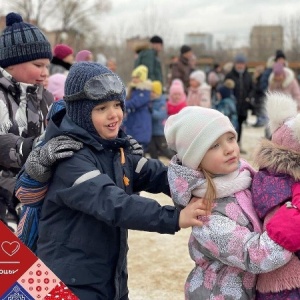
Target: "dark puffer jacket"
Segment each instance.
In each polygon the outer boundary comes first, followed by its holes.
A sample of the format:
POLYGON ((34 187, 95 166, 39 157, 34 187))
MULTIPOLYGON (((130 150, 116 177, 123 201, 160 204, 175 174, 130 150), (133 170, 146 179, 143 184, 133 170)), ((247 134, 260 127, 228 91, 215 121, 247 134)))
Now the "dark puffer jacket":
MULTIPOLYGON (((178 230, 179 212, 172 206, 160 206, 156 201, 134 194, 143 190, 154 193, 164 192, 169 195, 169 188, 167 178, 167 168, 161 162, 130 154, 128 142, 124 133, 120 131, 119 138, 111 141, 103 140, 92 135, 72 122, 66 114, 62 121, 52 120, 47 128, 46 141, 60 134, 66 134, 74 137, 84 143, 84 147, 71 157, 60 162, 57 166, 43 206, 39 227, 39 237, 37 249, 37 255, 79 298, 92 300, 101 299, 128 299, 127 274, 127 229, 150 231, 173 234, 178 230)), ((63 111, 55 115, 57 119, 63 111)))
POLYGON ((239 73, 234 67, 226 76, 225 79, 232 79, 235 83, 234 91, 234 95, 236 99, 237 111, 238 116, 240 116, 247 117, 248 109, 252 108, 251 102, 251 98, 254 97, 254 86, 251 75, 250 74, 246 69, 243 73, 239 73))

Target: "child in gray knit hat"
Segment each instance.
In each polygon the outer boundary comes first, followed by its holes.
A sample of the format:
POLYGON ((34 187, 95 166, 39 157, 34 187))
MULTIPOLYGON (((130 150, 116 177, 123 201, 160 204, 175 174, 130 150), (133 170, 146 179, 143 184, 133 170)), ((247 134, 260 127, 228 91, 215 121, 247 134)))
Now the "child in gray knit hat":
MULTIPOLYGON (((66 108, 53 116, 48 125, 45 137, 46 144, 40 148, 40 154, 52 144, 54 156, 48 155, 45 164, 52 165, 51 157, 55 162, 55 148, 61 146, 59 139, 64 134, 81 142, 83 147, 72 156, 56 163, 51 183, 44 186, 45 197, 39 225, 39 237, 37 245, 37 256, 81 299, 128 299, 127 274, 127 230, 131 229, 173 234, 181 228, 202 224, 196 216, 208 213, 202 209, 202 201, 193 200, 187 208, 180 211, 171 206, 161 206, 154 200, 140 196, 136 193, 144 190, 154 193, 164 192, 169 195, 169 187, 167 179, 167 168, 160 161, 148 159, 132 153, 127 135, 120 128, 124 117, 125 101, 125 87, 117 75, 98 63, 88 62, 78 62, 71 67, 65 85, 65 96, 66 108)), ((33 192, 23 185, 22 193, 33 192)))
POLYGON ((45 121, 49 106, 53 101, 53 96, 43 88, 43 82, 47 75, 47 68, 52 57, 51 46, 49 42, 40 29, 30 23, 25 23, 20 15, 12 12, 6 16, 6 27, 0 35, 0 219, 9 225, 12 230, 15 230, 18 219, 15 208, 18 203, 12 198, 16 178, 14 178, 24 163, 32 148, 34 139, 43 133, 45 125, 45 121))

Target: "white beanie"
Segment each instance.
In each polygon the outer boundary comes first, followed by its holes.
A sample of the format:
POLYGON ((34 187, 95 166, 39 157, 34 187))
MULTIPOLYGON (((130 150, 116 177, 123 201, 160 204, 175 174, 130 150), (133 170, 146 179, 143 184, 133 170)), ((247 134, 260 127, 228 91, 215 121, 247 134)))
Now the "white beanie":
POLYGON ((218 138, 225 133, 232 132, 237 138, 237 134, 229 118, 218 111, 213 109, 194 106, 189 106, 184 108, 178 113, 169 117, 165 124, 164 132, 166 139, 169 148, 177 152, 177 156, 181 161, 183 166, 191 168, 195 170, 198 169, 199 165, 207 151, 218 138))
POLYGON ((203 84, 206 80, 206 76, 204 72, 205 71, 200 70, 196 70, 192 72, 189 77, 190 79, 194 79, 195 80, 201 84, 203 84))

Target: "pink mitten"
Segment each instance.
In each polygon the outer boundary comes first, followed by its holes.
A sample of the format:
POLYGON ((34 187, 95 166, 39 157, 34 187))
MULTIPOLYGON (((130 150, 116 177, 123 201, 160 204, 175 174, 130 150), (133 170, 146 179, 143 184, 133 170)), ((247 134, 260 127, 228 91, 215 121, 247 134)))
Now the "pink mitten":
POLYGON ((300 220, 300 212, 297 206, 293 205, 290 201, 288 201, 278 209, 278 210, 269 221, 266 226, 266 230, 270 238, 278 244, 290 252, 294 252, 300 250, 300 236, 299 232, 300 220))
POLYGON ((299 209, 300 207, 300 182, 297 182, 293 184, 292 189, 292 204, 298 207, 299 209))

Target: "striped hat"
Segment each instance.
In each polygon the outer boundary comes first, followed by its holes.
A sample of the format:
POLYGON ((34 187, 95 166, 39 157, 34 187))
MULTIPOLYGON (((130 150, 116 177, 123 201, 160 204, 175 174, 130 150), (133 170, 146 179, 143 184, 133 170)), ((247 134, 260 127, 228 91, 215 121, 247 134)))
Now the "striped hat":
POLYGON ((3 68, 13 65, 44 58, 52 59, 52 55, 51 46, 49 42, 45 36, 40 30, 40 29, 33 25, 28 23, 25 23, 20 15, 12 12, 6 16, 6 27, 0 36, 0 66, 3 68))

